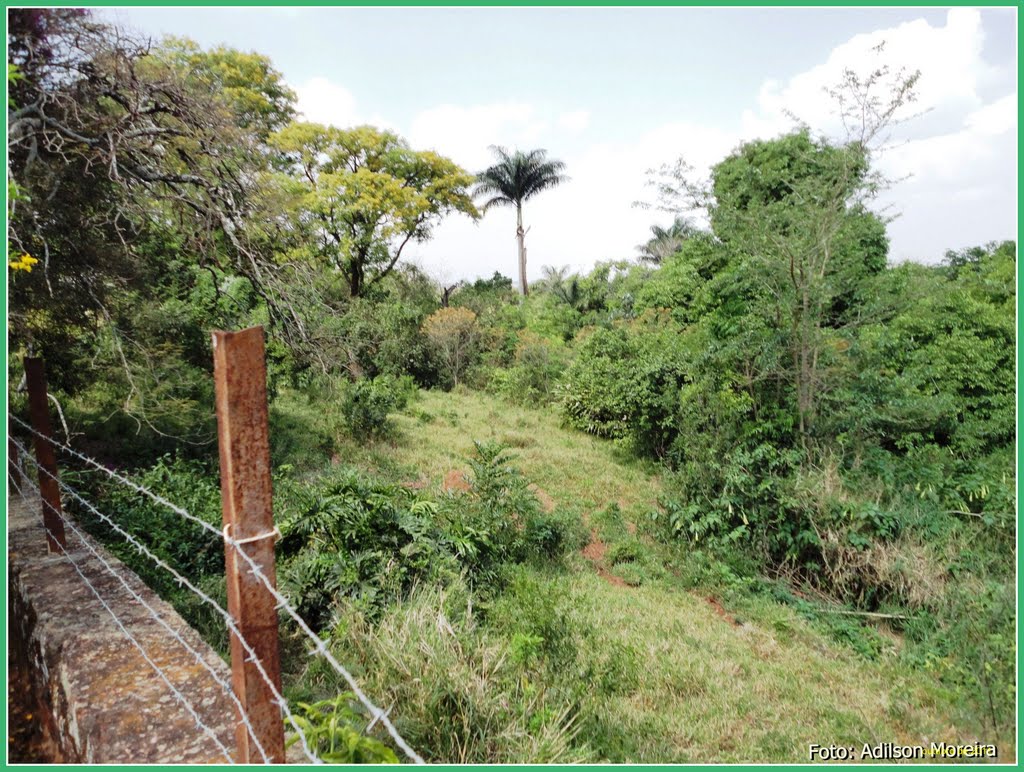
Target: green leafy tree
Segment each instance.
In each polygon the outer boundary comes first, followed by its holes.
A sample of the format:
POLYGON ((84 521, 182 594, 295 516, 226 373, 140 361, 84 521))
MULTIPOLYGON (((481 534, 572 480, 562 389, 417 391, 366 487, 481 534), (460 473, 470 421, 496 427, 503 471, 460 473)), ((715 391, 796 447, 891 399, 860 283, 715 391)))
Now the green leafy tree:
POLYGON ((837 342, 842 334, 835 329, 834 310, 841 297, 864 275, 884 269, 887 244, 882 223, 864 209, 864 202, 876 192, 865 149, 859 143, 841 146, 813 140, 805 130, 776 140, 750 142, 713 169, 711 220, 715 234, 742 257, 736 262, 737 280, 743 282, 753 311, 766 316, 775 332, 784 332, 788 361, 782 376, 792 385, 796 400, 797 426, 802 439, 810 433, 817 418, 819 395, 830 387, 826 375, 833 370, 833 354, 842 348, 837 342))
POLYGON ((296 94, 285 84, 282 74, 274 69, 269 57, 253 52, 244 52, 222 46, 204 51, 191 39, 171 37, 165 40, 156 51, 156 55, 186 73, 188 77, 208 88, 218 89, 234 114, 238 125, 246 129, 253 129, 264 141, 271 133, 284 127, 294 118, 296 94))
POLYGON ((428 240, 435 225, 447 214, 460 212, 474 218, 479 216, 468 191, 473 179, 451 161, 431 151, 415 151, 395 133, 365 126, 344 130, 311 123, 294 123, 272 135, 269 143, 286 158, 287 173, 274 176, 272 189, 263 204, 279 208, 277 236, 289 239, 291 247, 283 259, 312 261, 344 274, 352 297, 358 297, 394 270, 408 244, 428 240))
POLYGON ((473 195, 486 198, 481 211, 485 212, 494 206, 510 206, 516 208, 520 290, 523 295, 527 295, 525 232, 523 225, 522 208, 525 201, 568 180, 564 174, 565 162, 547 158, 547 150, 537 149, 526 152, 517 150, 510 152, 501 146, 491 146, 499 161, 478 175, 473 195))

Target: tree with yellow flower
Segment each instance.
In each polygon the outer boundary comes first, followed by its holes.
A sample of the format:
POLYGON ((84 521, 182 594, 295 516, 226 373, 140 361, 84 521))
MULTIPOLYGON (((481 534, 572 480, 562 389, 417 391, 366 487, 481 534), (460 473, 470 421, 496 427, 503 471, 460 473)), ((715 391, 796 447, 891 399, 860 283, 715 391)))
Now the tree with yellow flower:
POLYGON ((463 213, 475 219, 479 216, 469 191, 474 178, 450 160, 433 152, 413 150, 398 134, 369 126, 341 129, 310 123, 293 123, 270 137, 270 145, 283 154, 288 163, 287 172, 270 176, 263 200, 267 220, 278 225, 275 237, 291 241, 285 260, 310 260, 343 273, 352 297, 358 297, 392 271, 408 244, 428 240, 436 224, 449 213, 463 213))

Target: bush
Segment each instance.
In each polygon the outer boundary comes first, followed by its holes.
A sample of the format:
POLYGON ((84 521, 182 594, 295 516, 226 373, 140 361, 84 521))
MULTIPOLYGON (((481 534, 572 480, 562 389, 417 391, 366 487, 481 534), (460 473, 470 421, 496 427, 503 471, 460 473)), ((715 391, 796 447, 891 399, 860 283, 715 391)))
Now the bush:
MULTIPOLYGON (((65 481, 81 492, 82 496, 167 563, 214 598, 224 603, 224 545, 218 535, 125 486, 95 472, 67 470, 62 475, 65 481)), ((85 530, 104 543, 107 548, 159 595, 169 602, 215 648, 226 652, 227 638, 223 618, 184 587, 179 586, 173 576, 139 551, 93 513, 72 498, 66 498, 66 505, 85 530)), ((218 475, 212 462, 185 459, 169 455, 159 458, 151 467, 128 475, 140 485, 163 497, 219 530, 221 522, 221 495, 218 475)))
MULTIPOLYGON (((72 486, 84 490, 83 497, 94 502, 96 507, 189 578, 224 573, 223 545, 217 535, 130 488, 92 472, 81 472, 72 486)), ((219 530, 221 521, 221 494, 218 473, 210 463, 167 455, 160 458, 151 467, 130 475, 140 485, 169 500, 219 530)), ((161 594, 176 587, 174 580, 165 570, 156 566, 87 509, 76 506, 76 514, 91 532, 110 546, 112 551, 161 594)), ((67 473, 67 479, 74 479, 74 473, 67 473)))
POLYGON ((1013 580, 1005 581, 970 579, 958 587, 951 587, 933 613, 918 615, 907 624, 907 637, 911 643, 903 654, 907 660, 938 676, 944 683, 958 690, 962 709, 981 716, 982 725, 995 737, 1012 743, 1015 736, 1016 594, 1013 580))
POLYGON ((479 352, 482 340, 482 331, 477 322, 477 315, 471 310, 461 307, 440 308, 424 321, 422 329, 430 344, 432 353, 438 364, 439 369, 448 380, 448 385, 454 387, 459 385, 460 379, 471 366, 479 352))
POLYGON ((341 599, 346 599, 373 617, 385 606, 403 597, 416 582, 428 578, 444 578, 456 569, 446 549, 444 538, 435 524, 436 504, 403 487, 374 481, 351 471, 342 470, 339 477, 316 490, 295 489, 279 525, 282 535, 279 547, 281 584, 307 622, 314 628, 323 628, 341 599))
POLYGON ((469 460, 472 473, 468 491, 456 493, 442 503, 440 515, 449 547, 468 570, 471 580, 488 582, 498 578, 498 569, 502 564, 556 558, 578 540, 571 517, 543 513, 536 497, 529 487, 529 483, 518 470, 508 464, 507 446, 499 443, 475 442, 476 456, 469 460))
POLYGON ((345 391, 341 407, 347 425, 354 438, 365 439, 388 436, 392 431, 392 427, 388 420, 388 414, 404 409, 415 389, 411 376, 394 377, 387 374, 375 378, 358 380, 345 391))
POLYGON ((518 567, 509 571, 506 584, 500 596, 488 607, 485 617, 489 628, 499 632, 513 643, 513 651, 519 664, 536 673, 542 670, 557 672, 574 664, 577 656, 573 627, 568 620, 570 611, 566 606, 566 600, 557 589, 555 582, 544 578, 533 571, 518 567))
POLYGON ((340 378, 317 378, 305 389, 283 388, 271 402, 269 408, 269 434, 272 464, 277 468, 285 465, 302 473, 322 469, 338 450, 340 438, 345 434, 346 422, 341 410, 325 408, 325 403, 333 407, 346 398, 350 384, 340 378))
POLYGON ((565 366, 565 350, 563 345, 554 343, 529 331, 523 331, 519 333, 513 367, 494 371, 487 386, 488 390, 502 395, 517 404, 534 406, 550 402, 554 396, 556 384, 565 366))
MULTIPOLYGON (((360 711, 361 706, 352 692, 345 692, 332 699, 324 700, 311 704, 300 702, 295 703, 292 720, 301 728, 308 744, 316 757, 328 764, 399 763, 398 757, 392 750, 379 741, 364 735, 369 722, 360 711)), ((287 742, 288 746, 294 745, 300 738, 296 732, 287 742)), ((285 719, 286 730, 292 728, 291 720, 285 719)))
POLYGON ((588 433, 628 442, 638 454, 658 458, 666 456, 677 434, 677 416, 681 389, 687 369, 685 353, 680 348, 678 331, 666 315, 649 312, 635 322, 606 329, 596 329, 584 339, 576 358, 565 374, 558 388, 559 403, 568 424, 588 433))

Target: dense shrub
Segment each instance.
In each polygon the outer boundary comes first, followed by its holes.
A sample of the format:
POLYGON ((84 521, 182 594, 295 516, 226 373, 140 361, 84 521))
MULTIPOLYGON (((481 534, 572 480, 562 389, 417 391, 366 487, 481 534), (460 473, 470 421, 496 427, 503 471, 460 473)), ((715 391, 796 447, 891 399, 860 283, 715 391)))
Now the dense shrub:
POLYGON ((564 345, 549 340, 529 331, 521 331, 518 336, 512 366, 494 371, 487 385, 488 390, 502 395, 516 404, 536 406, 549 403, 553 399, 558 380, 564 369, 567 356, 564 345))
MULTIPOLYGON (((93 471, 62 471, 62 478, 77 490, 101 512, 142 543, 153 553, 223 605, 226 601, 224 586, 224 545, 219 535, 221 520, 221 493, 215 460, 202 461, 164 455, 150 467, 127 474, 139 484, 214 527, 214 533, 148 497, 93 471)), ((64 503, 86 530, 104 542, 109 550, 121 560, 152 589, 171 603, 207 641, 223 652, 227 650, 227 636, 222 616, 189 590, 179 585, 171 574, 141 553, 121 535, 73 497, 67 497, 64 503)))
POLYGON ((680 348, 678 331, 668 318, 654 312, 649 312, 633 323, 594 330, 584 338, 573 362, 565 373, 558 390, 560 405, 567 422, 572 426, 598 436, 630 442, 639 454, 661 457, 667 453, 675 436, 680 392, 686 373, 686 361, 680 348))
POLYGON ((303 616, 314 627, 324 627, 341 603, 374 618, 388 605, 406 596, 416 583, 428 581, 447 582, 461 573, 472 585, 494 585, 501 580, 503 566, 515 563, 552 560, 580 544, 579 523, 560 513, 543 513, 525 478, 511 466, 504 446, 477 442, 477 455, 469 461, 473 473, 467 490, 437 501, 400 485, 385 483, 350 470, 342 470, 332 479, 313 487, 282 483, 278 492, 282 538, 279 545, 281 583, 303 616))
MULTIPOLYGON (((142 539, 151 550, 188 577, 224 573, 223 545, 217 535, 146 496, 95 472, 89 470, 65 475, 84 487, 88 499, 125 530, 142 539)), ((216 463, 164 456, 150 467, 131 475, 140 485, 174 503, 219 530, 221 519, 221 494, 216 463)), ((78 509, 76 513, 93 533, 111 544, 112 551, 150 584, 160 591, 175 587, 174 578, 142 556, 86 508, 71 504, 78 509)))
POLYGON ((460 307, 440 308, 424 321, 422 329, 429 343, 431 352, 448 386, 457 386, 467 370, 471 367, 479 354, 482 341, 482 331, 477 321, 477 315, 469 309, 460 307))
POLYGON ((324 322, 334 330, 326 336, 328 342, 339 347, 335 357, 352 378, 410 374, 422 386, 434 386, 439 376, 431 357, 429 343, 422 329, 424 320, 438 308, 438 299, 434 286, 421 272, 410 266, 395 272, 377 286, 369 296, 355 299, 345 298, 342 311, 324 322))
POLYGON ((393 430, 388 420, 388 414, 404 409, 416 389, 410 376, 395 377, 387 375, 382 375, 372 379, 360 379, 346 388, 340 405, 348 428, 352 435, 358 439, 387 436, 393 430))
POLYGON ((282 535, 279 545, 281 583, 303 617, 317 629, 328 623, 332 610, 341 598, 350 599, 371 615, 378 613, 383 606, 402 597, 416 581, 431 576, 441 578, 451 565, 444 544, 444 537, 435 524, 436 505, 405 488, 368 479, 353 471, 341 471, 336 478, 312 490, 292 489, 279 525, 282 535))
POLYGON ((451 549, 468 571, 471 580, 492 581, 498 577, 501 564, 556 558, 575 543, 571 520, 557 513, 544 513, 526 478, 511 465, 507 447, 499 443, 475 442, 476 456, 469 460, 472 474, 467 491, 454 493, 442 503, 440 514, 441 522, 451 549))

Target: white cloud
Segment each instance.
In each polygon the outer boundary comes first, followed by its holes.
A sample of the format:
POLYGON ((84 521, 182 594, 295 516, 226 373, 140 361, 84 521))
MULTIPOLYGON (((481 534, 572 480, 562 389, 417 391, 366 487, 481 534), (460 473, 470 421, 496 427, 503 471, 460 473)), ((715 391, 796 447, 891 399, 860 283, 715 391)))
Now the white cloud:
POLYGON ((890 68, 890 83, 900 72, 909 73, 920 70, 921 76, 916 86, 917 100, 902 111, 903 118, 922 111, 934 112, 939 119, 980 105, 978 85, 991 76, 991 69, 981 57, 984 36, 980 13, 977 9, 955 8, 948 12, 945 25, 934 27, 922 18, 893 27, 857 35, 833 49, 825 62, 791 78, 785 84, 774 78, 764 82, 757 99, 757 107, 743 112, 744 134, 748 136, 772 136, 792 126, 788 112, 818 130, 834 136, 842 131, 835 103, 824 91, 840 82, 845 69, 851 69, 863 78, 883 62, 890 68), (875 49, 883 43, 885 48, 879 53, 875 49))
POLYGON ((1014 93, 966 114, 959 129, 911 141, 882 157, 879 165, 888 175, 910 174, 909 179, 898 184, 883 198, 902 215, 888 228, 891 241, 890 257, 897 261, 912 259, 934 262, 949 248, 956 248, 1015 237, 1017 204, 1016 193, 1017 148, 1016 97, 1014 93))
POLYGON ((1007 134, 1016 128, 1016 94, 1011 94, 966 115, 960 128, 952 131, 909 141, 905 144, 894 148, 879 158, 879 165, 889 176, 898 177, 912 175, 916 180, 937 181, 953 186, 959 181, 969 179, 973 169, 977 169, 981 162, 1015 157, 1016 153, 1011 150, 1009 157, 1005 153, 1009 149, 993 139, 1007 134))
POLYGON ((340 128, 347 128, 358 123, 355 98, 349 90, 323 77, 315 77, 295 89, 298 96, 297 106, 304 119, 311 122, 333 125, 340 128))
POLYGON ((980 135, 993 136, 1005 133, 1016 127, 1017 121, 1017 94, 1010 94, 973 112, 967 116, 965 123, 970 130, 980 135))
POLYGON ((547 128, 547 122, 539 118, 533 106, 525 102, 508 101, 484 105, 466 107, 454 105, 443 105, 421 112, 414 117, 409 130, 409 141, 417 149, 433 149, 448 156, 468 169, 477 170, 487 165, 494 158, 488 147, 492 145, 526 146, 533 145, 547 128))
POLYGON ((398 127, 386 118, 378 114, 363 115, 358 109, 355 97, 348 89, 323 77, 314 77, 302 85, 295 88, 298 98, 297 105, 302 120, 334 126, 338 128, 349 128, 359 125, 368 124, 380 128, 398 131, 398 127))
POLYGON ((560 129, 572 134, 578 134, 582 132, 589 126, 590 118, 590 112, 586 110, 576 110, 574 111, 564 112, 558 116, 557 124, 560 129))

